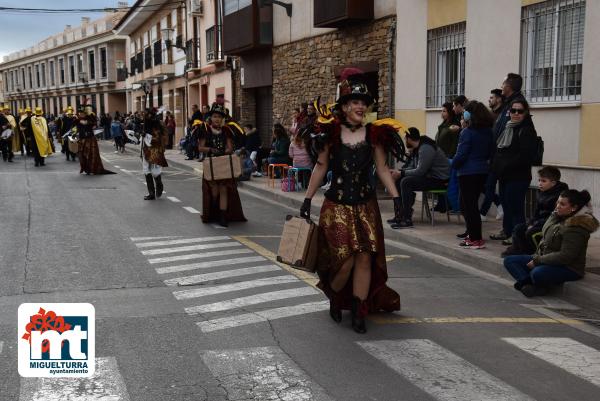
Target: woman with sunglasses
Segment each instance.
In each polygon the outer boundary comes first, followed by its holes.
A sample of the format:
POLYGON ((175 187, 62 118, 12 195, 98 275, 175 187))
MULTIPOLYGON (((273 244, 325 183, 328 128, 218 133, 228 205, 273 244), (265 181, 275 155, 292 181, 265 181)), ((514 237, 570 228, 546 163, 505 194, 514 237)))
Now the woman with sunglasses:
MULTIPOLYGON (((531 116, 528 102, 523 99, 512 101, 509 111, 510 120, 496 141, 497 149, 492 164, 492 171, 497 175, 499 182, 499 193, 504 212, 503 223, 503 233, 507 238, 511 238, 514 226, 525 222, 525 198, 532 178, 531 171, 533 155, 535 154, 537 134, 531 116)), ((491 236, 490 239, 502 239, 491 236)))

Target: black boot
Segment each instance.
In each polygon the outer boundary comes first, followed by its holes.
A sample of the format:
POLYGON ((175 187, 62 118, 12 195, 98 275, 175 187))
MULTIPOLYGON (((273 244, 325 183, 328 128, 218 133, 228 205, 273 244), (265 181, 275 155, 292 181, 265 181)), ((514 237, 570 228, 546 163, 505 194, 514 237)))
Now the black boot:
POLYGON ((145 199, 143 200, 154 200, 155 198, 155 189, 154 182, 153 178, 151 174, 146 174, 145 177, 146 177, 146 181, 149 194, 143 198, 145 199))
POLYGON ((228 223, 225 215, 226 211, 220 210, 219 213, 219 225, 223 227, 228 227, 228 223))
POLYGON ((366 333, 367 329, 366 330, 365 318, 367 314, 368 310, 367 303, 359 298, 354 296, 352 300, 352 327, 355 332, 362 334, 366 333))
POLYGON ((339 306, 339 295, 336 293, 332 292, 330 300, 330 311, 329 309, 330 316, 336 323, 340 323, 342 319, 342 312, 339 306))
POLYGON ((156 185, 156 198, 160 198, 163 192, 163 186, 161 176, 162 175, 158 175, 158 176, 154 178, 156 185))

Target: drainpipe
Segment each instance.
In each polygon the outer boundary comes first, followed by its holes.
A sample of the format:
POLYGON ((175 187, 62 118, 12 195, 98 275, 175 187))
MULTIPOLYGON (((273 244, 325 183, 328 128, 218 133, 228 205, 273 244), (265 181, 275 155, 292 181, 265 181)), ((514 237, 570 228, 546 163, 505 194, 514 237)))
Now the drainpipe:
POLYGON ((395 57, 394 51, 396 36, 396 21, 395 17, 389 28, 389 37, 388 44, 389 42, 388 53, 388 85, 389 89, 388 96, 388 113, 389 117, 394 118, 394 88, 393 84, 394 82, 393 78, 394 70, 394 55, 395 57))

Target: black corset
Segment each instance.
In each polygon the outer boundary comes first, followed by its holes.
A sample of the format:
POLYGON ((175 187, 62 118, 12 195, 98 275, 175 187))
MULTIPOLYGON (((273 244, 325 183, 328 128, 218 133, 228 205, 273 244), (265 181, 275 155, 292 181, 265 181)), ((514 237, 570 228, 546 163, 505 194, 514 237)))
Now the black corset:
POLYGON ((212 154, 212 156, 221 156, 225 154, 226 148, 226 137, 224 133, 216 134, 213 133, 212 129, 209 128, 207 133, 205 146, 211 148, 217 149, 217 152, 212 154))
POLYGON ((350 145, 342 144, 330 153, 330 167, 332 171, 332 179, 330 188, 325 193, 326 198, 337 203, 352 205, 363 203, 367 201, 374 196, 375 185, 372 181, 373 163, 373 148, 366 140, 355 145, 350 145))

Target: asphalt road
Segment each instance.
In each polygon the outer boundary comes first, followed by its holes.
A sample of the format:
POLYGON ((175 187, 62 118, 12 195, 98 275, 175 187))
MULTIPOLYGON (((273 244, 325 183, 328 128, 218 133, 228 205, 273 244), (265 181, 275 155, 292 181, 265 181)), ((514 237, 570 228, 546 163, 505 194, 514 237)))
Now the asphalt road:
POLYGON ((326 298, 312 286, 315 280, 307 274, 293 274, 273 261, 285 215, 295 212, 242 191, 242 202, 249 222, 232 224, 226 229, 200 223, 201 180, 189 171, 169 167, 164 174, 166 194, 157 201, 142 201, 146 191, 139 160, 130 154, 115 154, 105 146, 104 165, 118 175, 80 176, 78 163, 66 162, 60 153, 48 159, 46 168, 33 168, 33 161, 16 156, 14 164, 0 164, 0 401, 67 400, 153 401, 176 400, 536 400, 597 400, 600 383, 600 330, 554 313, 551 307, 574 308, 551 298, 528 300, 513 289, 510 282, 477 272, 469 267, 399 244, 387 243, 389 285, 402 295, 402 312, 370 316, 367 335, 352 332, 348 314, 338 326, 328 316, 326 298), (21 379, 17 370, 17 308, 23 302, 88 302, 95 305, 97 374, 91 379, 21 379))

